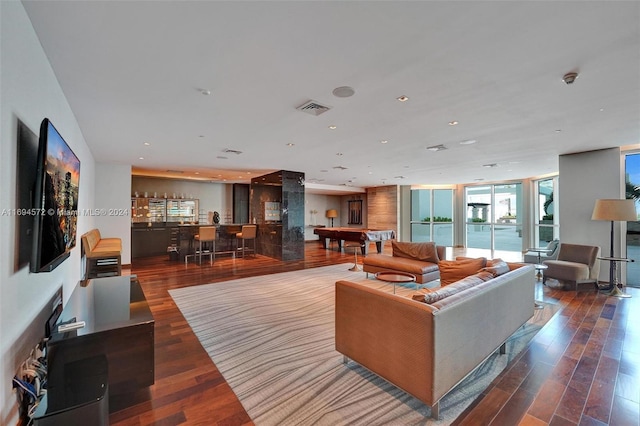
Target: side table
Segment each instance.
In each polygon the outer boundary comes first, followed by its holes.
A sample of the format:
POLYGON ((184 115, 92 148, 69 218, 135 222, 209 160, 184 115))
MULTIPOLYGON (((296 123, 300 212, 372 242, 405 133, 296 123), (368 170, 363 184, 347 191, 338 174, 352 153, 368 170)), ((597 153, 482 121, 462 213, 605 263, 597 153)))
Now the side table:
MULTIPOLYGON (((395 295, 395 288, 396 284, 415 282, 416 280, 415 275, 407 273, 401 272, 393 272, 389 271, 387 272, 383 271, 375 273, 375 278, 381 281, 394 284, 393 291, 395 295)), ((416 290, 418 289, 418 285, 416 282, 416 290)))
POLYGON ((537 263, 535 266, 536 271, 537 271, 536 275, 537 281, 541 280, 543 275, 542 271, 547 269, 547 266, 542 264, 541 257, 541 253, 547 253, 551 251, 547 248, 537 247, 533 247, 535 248, 529 248, 528 251, 537 252, 537 263))
POLYGON ((610 264, 610 279, 611 291, 606 295, 621 298, 630 298, 631 295, 623 292, 618 286, 619 283, 623 288, 624 286, 623 284, 618 282, 617 275, 617 266, 618 262, 634 262, 634 259, 615 257, 597 257, 598 260, 608 261, 610 264))

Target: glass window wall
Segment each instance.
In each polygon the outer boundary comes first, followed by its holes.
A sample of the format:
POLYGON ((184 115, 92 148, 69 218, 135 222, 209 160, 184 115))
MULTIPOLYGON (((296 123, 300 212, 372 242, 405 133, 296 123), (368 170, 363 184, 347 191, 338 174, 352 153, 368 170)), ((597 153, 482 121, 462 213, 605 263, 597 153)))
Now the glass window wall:
MULTIPOLYGON (((625 263, 627 268, 626 279, 626 284, 633 286, 640 287, 640 220, 633 222, 627 222, 626 247, 626 257, 634 260, 634 262, 625 263)), ((626 155, 625 160, 625 164, 626 198, 635 199, 636 203, 636 212, 640 215, 640 153, 626 155)))
POLYGON ((523 209, 522 186, 520 183, 492 185, 465 187, 466 215, 466 246, 470 248, 477 248, 507 251, 522 251, 522 213, 523 209))
POLYGON ((549 242, 558 238, 559 234, 558 218, 557 213, 557 203, 554 202, 554 191, 557 187, 557 178, 552 178, 535 181, 535 186, 536 202, 534 205, 535 210, 534 233, 534 245, 537 247, 546 247, 549 242))
POLYGON ((411 241, 417 242, 434 241, 437 245, 448 246, 453 246, 453 200, 454 196, 453 189, 413 189, 411 192, 411 241))

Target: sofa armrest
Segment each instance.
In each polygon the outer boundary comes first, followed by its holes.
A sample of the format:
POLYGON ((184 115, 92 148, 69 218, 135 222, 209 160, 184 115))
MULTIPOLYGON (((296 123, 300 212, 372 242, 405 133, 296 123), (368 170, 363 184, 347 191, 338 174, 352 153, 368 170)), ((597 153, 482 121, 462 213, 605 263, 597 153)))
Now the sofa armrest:
POLYGON ((336 285, 335 324, 335 342, 337 351, 350 358, 429 405, 434 403, 429 383, 433 381, 433 313, 436 309, 429 305, 396 295, 377 290, 358 284, 346 281, 337 281, 336 285))

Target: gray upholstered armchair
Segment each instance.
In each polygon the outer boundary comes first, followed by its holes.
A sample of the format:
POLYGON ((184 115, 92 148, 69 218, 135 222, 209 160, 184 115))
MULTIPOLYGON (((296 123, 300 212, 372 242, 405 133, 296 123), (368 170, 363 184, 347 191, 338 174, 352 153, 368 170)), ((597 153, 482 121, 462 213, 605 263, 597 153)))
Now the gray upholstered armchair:
POLYGON ((543 284, 549 278, 557 279, 558 281, 571 283, 575 285, 577 291, 578 285, 584 283, 593 283, 597 287, 599 268, 599 263, 597 259, 600 253, 600 246, 595 246, 560 243, 557 260, 547 260, 542 263, 548 267, 544 273, 543 284))
POLYGON ((528 251, 523 255, 523 259, 524 263, 529 263, 536 264, 541 263, 546 260, 553 260, 557 259, 559 250, 559 240, 555 239, 550 242, 546 247, 547 251, 539 253, 536 251, 528 251))

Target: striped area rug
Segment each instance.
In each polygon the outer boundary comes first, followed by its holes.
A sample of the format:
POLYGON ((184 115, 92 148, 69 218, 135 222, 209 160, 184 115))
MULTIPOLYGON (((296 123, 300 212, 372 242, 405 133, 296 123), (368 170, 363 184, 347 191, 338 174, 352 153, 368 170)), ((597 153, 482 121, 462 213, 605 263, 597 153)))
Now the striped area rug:
MULTIPOLYGON (((341 279, 359 282, 388 291, 393 291, 393 285, 366 278, 365 273, 348 271, 350 263, 249 278, 171 290, 170 294, 215 364, 231 387, 256 425, 442 425, 451 423, 491 382, 538 331, 541 326, 532 324, 520 329, 508 342, 506 356, 494 355, 441 401, 440 421, 431 420, 429 407, 353 362, 343 364, 342 355, 334 350, 334 283, 341 279)), ((411 294, 412 288, 398 286, 397 293, 411 294)))

